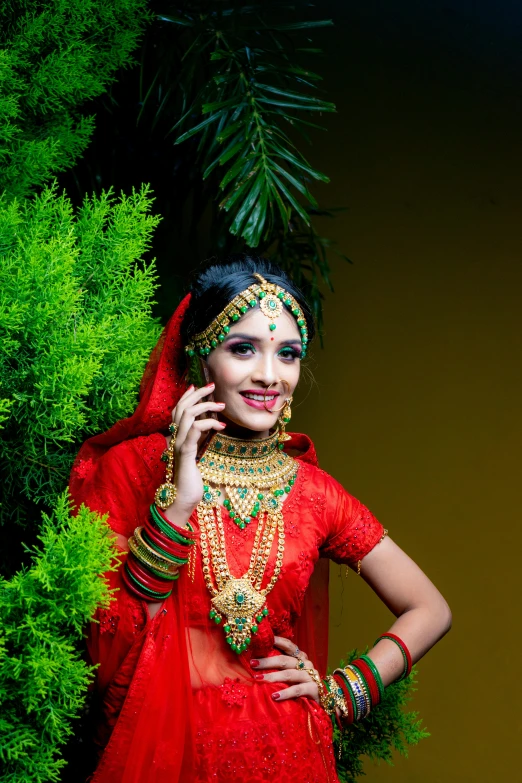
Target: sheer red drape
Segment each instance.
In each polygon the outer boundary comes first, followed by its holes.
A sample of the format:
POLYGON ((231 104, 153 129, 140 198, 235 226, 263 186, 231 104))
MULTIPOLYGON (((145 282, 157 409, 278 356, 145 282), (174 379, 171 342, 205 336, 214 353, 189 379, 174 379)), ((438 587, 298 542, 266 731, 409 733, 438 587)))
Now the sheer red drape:
MULTIPOLYGON (((89 651, 93 662, 98 663, 98 688, 102 690, 106 713, 98 742, 105 746, 92 783, 173 783, 191 780, 195 746, 192 683, 194 676, 193 660, 210 660, 204 646, 211 643, 208 634, 186 626, 186 579, 177 580, 173 593, 153 620, 149 619, 146 606, 129 595, 117 570, 108 577, 116 591, 111 616, 119 617, 116 632, 103 635, 99 625, 92 624, 89 633, 89 651)), ((190 301, 190 293, 182 301, 167 324, 146 366, 140 387, 139 403, 132 416, 118 422, 106 432, 92 437, 83 444, 74 463, 70 483, 70 492, 76 506, 82 504, 106 514, 124 558, 127 538, 136 523, 141 525, 164 467, 159 461, 165 442, 158 436, 158 450, 147 448, 147 459, 156 461, 139 465, 133 463, 131 453, 123 444, 132 439, 138 444, 140 437, 166 432, 174 406, 187 388, 185 355, 180 336, 180 327, 190 301)), ((299 647, 305 649, 323 676, 326 670, 328 642, 324 618, 328 616, 328 560, 320 559, 317 563, 305 596, 302 613, 296 624, 294 639, 299 647)), ((306 437, 293 432, 291 445, 305 462, 317 465, 315 450, 306 437)))

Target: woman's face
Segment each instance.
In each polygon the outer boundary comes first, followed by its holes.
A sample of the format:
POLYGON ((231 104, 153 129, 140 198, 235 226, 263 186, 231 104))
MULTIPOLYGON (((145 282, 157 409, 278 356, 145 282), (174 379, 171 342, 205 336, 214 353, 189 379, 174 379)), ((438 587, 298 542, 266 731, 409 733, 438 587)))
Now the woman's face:
POLYGON ((205 363, 209 371, 209 381, 215 382, 214 400, 225 403, 226 407, 218 417, 228 424, 225 433, 241 437, 244 428, 259 433, 258 437, 266 437, 270 428, 275 426, 280 412, 274 409, 281 409, 285 400, 292 395, 299 379, 302 344, 299 329, 293 316, 284 309, 274 321, 276 328, 272 332, 269 328, 270 321, 257 306, 232 325, 227 336, 211 353, 205 363), (266 396, 266 409, 263 402, 265 389, 270 386, 266 396))

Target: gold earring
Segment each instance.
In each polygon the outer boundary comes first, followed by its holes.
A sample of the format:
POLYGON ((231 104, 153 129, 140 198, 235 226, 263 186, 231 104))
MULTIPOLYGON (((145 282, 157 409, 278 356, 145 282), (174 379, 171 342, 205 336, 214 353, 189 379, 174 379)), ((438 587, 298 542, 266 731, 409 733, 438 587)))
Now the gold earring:
POLYGON ((291 395, 285 402, 284 406, 278 419, 279 424, 280 428, 278 439, 279 448, 282 449, 284 445, 284 442, 290 440, 291 436, 286 433, 285 429, 286 425, 290 422, 292 412, 290 407, 293 400, 293 398, 291 395))

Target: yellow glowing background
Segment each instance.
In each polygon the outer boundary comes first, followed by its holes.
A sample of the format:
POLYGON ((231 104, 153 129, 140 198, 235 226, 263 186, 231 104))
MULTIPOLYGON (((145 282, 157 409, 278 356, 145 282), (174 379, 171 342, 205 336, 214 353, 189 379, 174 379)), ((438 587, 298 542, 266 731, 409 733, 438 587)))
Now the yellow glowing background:
MULTIPOLYGON (((518 779, 521 727, 519 670, 522 623, 519 606, 521 393, 522 187, 521 63, 499 31, 480 24, 458 37, 450 15, 443 37, 441 7, 423 30, 408 15, 379 17, 380 3, 373 2, 357 13, 340 3, 321 3, 321 14, 337 14, 337 28, 323 37, 328 56, 321 65, 330 97, 338 103, 338 115, 326 117, 329 133, 315 137, 310 160, 331 176, 332 182, 318 193, 324 206, 347 205, 347 213, 320 226, 355 262, 352 267, 341 260, 334 263, 335 294, 326 296, 325 350, 314 347, 311 362, 316 381, 302 405, 295 407, 291 429, 307 431, 315 442, 322 465, 376 513, 399 545, 415 559, 446 597, 453 611, 453 629, 419 664, 419 689, 414 702, 432 735, 392 768, 367 766, 367 782, 478 783, 518 779)), ((393 617, 362 580, 332 566, 330 663, 334 664, 351 646, 364 646, 392 624, 393 617)))

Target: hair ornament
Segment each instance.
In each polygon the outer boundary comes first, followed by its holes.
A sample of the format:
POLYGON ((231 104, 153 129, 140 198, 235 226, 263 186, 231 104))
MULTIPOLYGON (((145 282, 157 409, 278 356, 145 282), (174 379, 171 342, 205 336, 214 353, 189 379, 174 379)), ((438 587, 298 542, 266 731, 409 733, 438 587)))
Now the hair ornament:
POLYGON ((204 357, 210 354, 211 350, 219 345, 223 341, 230 330, 230 326, 237 321, 246 313, 258 303, 262 312, 270 321, 269 328, 273 332, 276 328, 275 320, 280 316, 284 304, 295 317, 301 334, 302 344, 302 350, 301 359, 306 356, 308 333, 305 316, 296 299, 284 289, 277 285, 269 282, 260 274, 254 272, 254 276, 259 282, 253 284, 235 296, 218 316, 211 323, 206 329, 193 336, 185 348, 186 352, 190 358, 197 354, 204 357))

